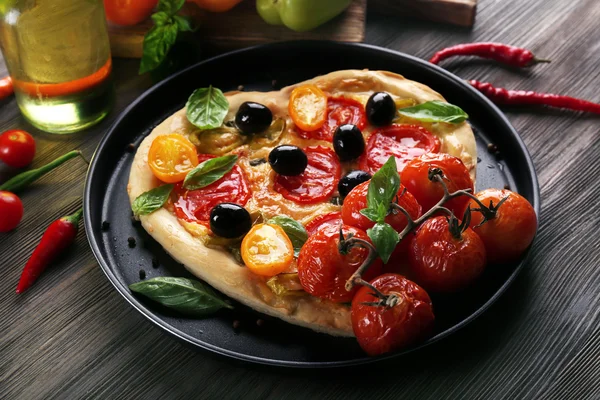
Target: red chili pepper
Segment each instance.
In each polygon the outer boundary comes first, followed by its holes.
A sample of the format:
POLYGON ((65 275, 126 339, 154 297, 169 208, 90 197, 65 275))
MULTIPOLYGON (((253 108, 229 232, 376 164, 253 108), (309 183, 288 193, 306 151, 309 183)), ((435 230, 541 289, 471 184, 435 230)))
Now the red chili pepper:
POLYGON ((0 79, 0 100, 2 100, 8 97, 14 93, 13 83, 11 78, 9 76, 4 78, 0 79))
POLYGON ((538 63, 549 63, 550 60, 536 58, 532 52, 526 49, 499 43, 494 43, 485 42, 481 43, 475 43, 461 44, 446 48, 436 53, 429 61, 434 64, 438 64, 441 61, 448 58, 461 55, 468 56, 478 56, 483 58, 490 59, 516 67, 522 68, 531 66, 538 63))
POLYGON ((78 231, 79 221, 84 210, 80 209, 75 214, 61 218, 53 222, 46 230, 40 242, 34 251, 24 268, 16 290, 17 295, 22 293, 29 288, 46 268, 50 262, 70 245, 74 240, 78 231))
POLYGON ((497 88, 489 83, 470 80, 469 83, 496 104, 501 105, 545 105, 554 107, 600 114, 600 104, 595 103, 588 101, 571 97, 553 94, 543 93, 538 93, 533 91, 513 90, 509 90, 502 88, 497 88))

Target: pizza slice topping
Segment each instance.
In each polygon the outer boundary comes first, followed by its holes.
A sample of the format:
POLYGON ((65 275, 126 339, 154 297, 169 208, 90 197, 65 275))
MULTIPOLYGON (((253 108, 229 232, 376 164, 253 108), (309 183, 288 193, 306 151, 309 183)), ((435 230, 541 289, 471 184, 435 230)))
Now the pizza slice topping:
POLYGON ((349 124, 356 125, 359 130, 364 129, 367 123, 366 117, 363 105, 357 101, 352 99, 341 97, 330 97, 327 102, 327 116, 323 125, 316 130, 310 131, 306 131, 297 126, 296 132, 301 138, 308 139, 315 139, 319 140, 332 141, 334 133, 339 126, 349 124))

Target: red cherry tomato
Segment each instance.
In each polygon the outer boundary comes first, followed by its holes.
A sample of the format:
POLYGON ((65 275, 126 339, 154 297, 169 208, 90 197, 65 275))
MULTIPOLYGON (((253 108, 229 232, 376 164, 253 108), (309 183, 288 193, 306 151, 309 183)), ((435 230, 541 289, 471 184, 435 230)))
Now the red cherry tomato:
POLYGON ((434 319, 431 300, 426 291, 413 282, 398 274, 384 274, 369 282, 376 288, 385 295, 393 293, 399 297, 398 303, 392 307, 365 304, 379 301, 370 288, 363 286, 353 298, 351 312, 353 330, 360 346, 368 354, 374 356, 401 349, 427 336, 433 327, 434 319))
POLYGON ((158 2, 158 0, 104 0, 105 11, 107 20, 113 23, 126 26, 135 25, 147 19, 152 13, 158 2))
MULTIPOLYGON (((489 263, 504 263, 517 260, 532 242, 537 229, 537 217, 535 211, 529 202, 522 196, 509 190, 493 189, 487 189, 475 195, 484 205, 489 206, 491 201, 495 207, 504 197, 509 197, 497 210, 495 217, 478 227, 484 218, 481 213, 473 211, 470 225, 482 240, 485 246, 489 263)), ((473 210, 480 206, 472 199, 468 206, 473 210)))
MULTIPOLYGON (((203 188, 189 191, 183 188, 181 184, 176 185, 174 191, 177 198, 173 203, 177 217, 190 222, 196 222, 208 225, 211 209, 220 203, 227 202, 235 203, 244 206, 251 196, 246 178, 241 168, 236 164, 229 173, 226 174, 219 180, 203 188)), ((216 157, 212 155, 199 154, 198 159, 200 163, 207 160, 216 157)))
POLYGON ((346 124, 351 124, 355 125, 362 130, 366 125, 367 121, 363 105, 356 101, 348 98, 338 97, 329 97, 327 105, 327 115, 326 120, 323 126, 316 130, 307 132, 297 128, 297 133, 301 138, 310 139, 325 140, 331 142, 336 129, 340 126, 346 124))
POLYGON ((393 125, 374 131, 369 138, 366 152, 360 157, 360 168, 372 174, 378 171, 389 158, 391 156, 395 156, 399 173, 410 160, 429 152, 437 153, 440 148, 440 143, 439 139, 423 127, 415 125, 403 125, 393 125))
MULTIPOLYGON (((429 181, 428 174, 430 168, 438 168, 443 171, 445 178, 444 180, 450 192, 463 189, 469 189, 473 190, 473 183, 470 177, 469 172, 463 163, 459 158, 443 153, 437 154, 426 154, 409 162, 401 173, 401 181, 423 207, 423 213, 432 208, 443 196, 443 186, 438 182, 429 181)), ((469 200, 467 196, 460 196, 447 201, 444 206, 454 212, 458 218, 462 218, 464 211, 469 200)))
POLYGON ((274 185, 274 190, 282 194, 284 198, 300 203, 308 204, 317 203, 327 199, 333 194, 337 187, 341 172, 341 168, 336 154, 332 149, 322 146, 316 146, 304 149, 308 159, 308 164, 305 170, 301 175, 295 176, 290 176, 276 175, 274 185))
POLYGON ((8 232, 16 228, 20 221, 23 215, 23 206, 19 197, 11 192, 4 191, 0 191, 0 233, 8 232))
POLYGON ((437 216, 426 221, 418 228, 410 244, 409 255, 411 277, 420 285, 430 292, 455 292, 464 288, 477 279, 485 269, 486 257, 484 243, 472 229, 468 228, 463 232, 460 239, 455 238, 450 231, 449 223, 445 216, 437 216))
MULTIPOLYGON (((330 226, 310 236, 301 249, 298 259, 298 274, 300 282, 305 291, 314 296, 337 302, 350 302, 358 288, 351 291, 346 291, 345 284, 350 277, 361 265, 368 255, 368 250, 362 247, 352 247, 346 255, 341 254, 338 248, 340 227, 330 226)), ((371 242, 366 233, 359 229, 343 224, 342 229, 345 237, 352 233, 357 238, 371 242)), ((363 276, 366 280, 371 279, 379 274, 381 270, 381 260, 377 258, 363 276)))
POLYGON ((341 212, 333 212, 325 214, 319 215, 310 221, 306 226, 306 230, 309 236, 311 236, 320 230, 330 226, 334 226, 338 228, 342 225, 342 221, 341 212))
POLYGON ((0 135, 0 160, 11 167, 20 168, 24 167, 30 164, 35 156, 36 146, 35 141, 30 134, 22 130, 8 130, 0 135))

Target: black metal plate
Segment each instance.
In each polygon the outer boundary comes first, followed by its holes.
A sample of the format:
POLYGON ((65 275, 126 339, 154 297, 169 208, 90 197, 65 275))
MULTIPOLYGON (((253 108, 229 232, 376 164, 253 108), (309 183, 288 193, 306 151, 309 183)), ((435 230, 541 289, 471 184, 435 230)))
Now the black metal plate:
MULTIPOLYGON (((126 300, 151 321, 175 336, 195 346, 238 359, 266 364, 300 367, 327 367, 356 365, 399 356, 416 348, 375 358, 366 357, 353 339, 335 338, 259 315, 239 304, 235 311, 200 320, 182 318, 132 295, 126 285, 139 281, 139 271, 143 268, 148 278, 159 276, 190 276, 183 267, 170 258, 142 228, 132 223, 126 188, 133 155, 124 151, 129 143, 139 144, 152 129, 171 114, 182 107, 193 89, 211 84, 224 90, 234 90, 241 84, 248 90, 271 91, 273 79, 281 87, 336 70, 358 68, 388 70, 425 84, 442 94, 448 101, 461 107, 471 116, 470 122, 476 131, 479 160, 477 171, 477 190, 507 185, 527 198, 539 213, 540 204, 538 183, 532 162, 521 139, 501 112, 485 98, 459 78, 442 69, 416 58, 396 52, 367 45, 301 41, 264 45, 234 52, 211 59, 184 70, 150 89, 122 113, 100 143, 88 172, 85 191, 85 226, 92 250, 110 281, 126 300), (486 147, 489 142, 497 144, 503 157, 499 159, 489 154, 486 147), (127 240, 131 235, 137 239, 137 247, 129 249, 127 240), (241 320, 241 330, 236 333, 232 328, 233 319, 241 320), (265 327, 257 327, 255 322, 258 317, 266 320, 265 327), (102 232, 101 225, 105 220, 110 222, 110 229, 102 232), (160 267, 152 268, 152 257, 159 259, 160 267)), ((503 293, 522 267, 523 262, 487 271, 474 289, 446 298, 433 298, 437 322, 435 335, 417 347, 423 347, 460 329, 483 312, 503 293)))

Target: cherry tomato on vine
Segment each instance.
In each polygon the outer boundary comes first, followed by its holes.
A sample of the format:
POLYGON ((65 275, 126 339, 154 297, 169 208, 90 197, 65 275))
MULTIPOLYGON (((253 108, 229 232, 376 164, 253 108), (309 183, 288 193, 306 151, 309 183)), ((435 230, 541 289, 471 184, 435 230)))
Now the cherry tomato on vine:
POLYGON ((393 294, 398 296, 397 304, 392 307, 368 304, 381 300, 373 294, 373 290, 365 286, 361 287, 352 301, 351 316, 354 333, 361 348, 370 355, 374 356, 401 349, 427 336, 431 330, 435 319, 430 298, 426 291, 415 283, 398 274, 385 274, 376 278, 369 283, 385 295, 393 294))
POLYGON ((176 183, 183 180, 189 171, 198 165, 199 161, 196 149, 192 143, 184 136, 177 134, 160 135, 154 139, 151 145, 148 155, 148 163, 150 168, 155 176, 162 181, 168 183, 176 183))
POLYGON ((11 192, 4 191, 0 191, 0 233, 8 232, 16 228, 20 221, 23 215, 23 206, 19 197, 11 192))
MULTIPOLYGON (((301 249, 298 259, 298 274, 300 282, 305 291, 314 296, 337 302, 350 302, 358 288, 347 292, 344 285, 354 272, 358 269, 368 256, 369 250, 359 246, 353 247, 345 254, 341 254, 338 247, 340 240, 340 226, 328 226, 309 237, 301 249)), ((343 233, 346 238, 351 234, 356 238, 371 242, 366 233, 360 229, 346 225, 342 225, 343 233)), ((366 280, 371 279, 379 274, 381 270, 381 260, 376 258, 363 276, 366 280)))
POLYGON ((30 164, 35 156, 36 146, 35 141, 30 134, 22 130, 8 130, 0 135, 0 160, 11 167, 20 168, 24 167, 30 164))
POLYGON ((157 4, 159 0, 104 0, 105 11, 107 20, 113 23, 124 26, 135 25, 149 18, 157 4))
MULTIPOLYGON (((430 168, 437 168, 441 169, 444 175, 444 181, 449 191, 452 192, 463 189, 469 189, 473 190, 473 183, 470 177, 469 171, 459 158, 443 153, 429 153, 414 159, 407 164, 401 174, 401 182, 416 199, 423 208, 423 212, 430 210, 444 195, 443 187, 441 183, 429 180, 428 175, 430 168)), ((467 196, 459 196, 447 201, 444 206, 454 212, 457 217, 461 218, 469 200, 467 196)))
POLYGON ((455 237, 451 231, 449 222, 445 216, 438 216, 427 220, 418 228, 410 244, 409 251, 410 273, 411 278, 428 291, 449 293, 458 291, 466 287, 478 278, 484 270, 486 262, 486 255, 484 243, 474 231, 468 227, 460 234, 460 238, 455 237))
POLYGON ((314 234, 318 231, 326 227, 330 226, 334 226, 339 228, 342 224, 341 212, 337 211, 317 216, 309 222, 305 227, 308 234, 310 236, 314 234))
MULTIPOLYGON (((479 212, 473 211, 470 226, 479 236, 485 245, 488 261, 492 263, 504 263, 517 260, 531 243, 535 235, 537 227, 537 217, 534 209, 524 197, 512 191, 503 189, 487 189, 475 195, 485 206, 490 206, 490 201, 495 215, 482 225, 478 226, 483 220, 483 215, 479 212), (499 202, 507 196, 509 197, 496 209, 499 202)), ((481 207, 472 199, 468 205, 472 210, 481 207)))

